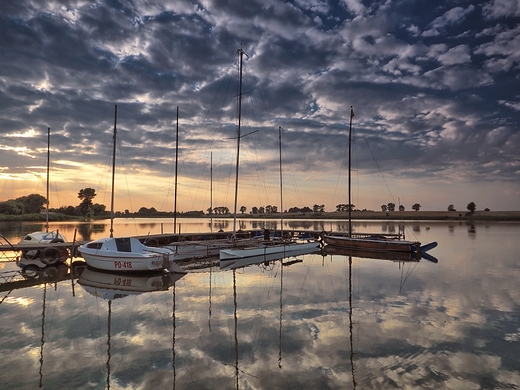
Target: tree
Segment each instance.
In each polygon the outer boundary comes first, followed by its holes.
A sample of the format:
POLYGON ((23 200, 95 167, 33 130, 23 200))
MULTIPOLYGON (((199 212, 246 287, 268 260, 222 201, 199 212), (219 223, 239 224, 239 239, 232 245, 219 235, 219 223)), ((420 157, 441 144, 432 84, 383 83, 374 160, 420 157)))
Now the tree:
POLYGON ((145 207, 141 207, 138 211, 137 214, 140 215, 151 215, 152 213, 152 209, 149 209, 145 207))
POLYGON ((382 206, 381 204, 381 208, 383 212, 386 212, 388 208, 387 205, 383 204, 382 206))
POLYGON ((47 203, 47 199, 39 194, 29 194, 31 195, 21 197, 14 200, 21 203, 22 203, 24 207, 24 213, 39 213, 43 210, 43 205, 47 203))
POLYGON ((246 212, 247 208, 245 206, 241 206, 240 208, 240 212, 243 214, 246 212))
POLYGON ((224 214, 229 214, 229 208, 224 206, 217 206, 219 207, 215 207, 213 210, 215 214, 223 215, 224 214))
POLYGON ((324 212, 325 205, 324 207, 324 205, 320 205, 316 204, 313 207, 313 213, 317 213, 324 212))
POLYGON ((448 211, 456 211, 456 209, 455 209, 453 204, 450 204, 448 207, 448 211))
POLYGON ((13 215, 18 215, 23 214, 24 207, 23 203, 15 201, 16 200, 9 200, 5 202, 0 202, 0 214, 13 215))
POLYGON ((251 213, 254 214, 258 214, 259 212, 258 213, 258 209, 255 205, 254 207, 252 207, 251 213))
POLYGON ((474 212, 476 209, 476 204, 474 202, 470 202, 467 206, 467 209, 471 212, 469 213, 474 213, 474 212))
POLYGON ((106 210, 106 206, 101 204, 96 204, 98 203, 94 204, 93 204, 91 208, 91 211, 94 216, 99 216, 104 214, 106 210))
POLYGON ((92 200, 97 194, 95 193, 95 189, 91 188, 84 188, 86 189, 81 189, 78 194, 78 199, 82 200, 78 207, 81 214, 85 216, 87 215, 87 214, 90 210, 93 204, 92 200))
POLYGON ((388 203, 387 206, 388 207, 388 211, 392 211, 391 212, 395 211, 395 203, 388 203))
POLYGON ((413 210, 417 212, 418 211, 420 210, 421 206, 421 205, 417 203, 413 205, 412 208, 413 210))
POLYGON ((76 207, 72 206, 63 206, 58 209, 58 212, 63 214, 72 216, 76 215, 76 207))
POLYGON ((403 205, 399 205, 399 210, 400 212, 404 212, 405 210, 405 206, 403 205))

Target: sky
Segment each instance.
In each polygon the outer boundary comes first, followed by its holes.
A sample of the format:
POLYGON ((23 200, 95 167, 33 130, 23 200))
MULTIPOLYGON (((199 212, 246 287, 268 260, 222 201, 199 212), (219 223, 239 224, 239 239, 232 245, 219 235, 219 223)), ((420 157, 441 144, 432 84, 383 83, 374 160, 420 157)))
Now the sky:
POLYGON ((143 207, 166 211, 206 210, 209 206, 234 208, 237 141, 238 51, 243 50, 240 154, 239 158, 238 209, 271 205, 284 208, 324 205, 326 211, 335 211, 336 205, 348 202, 348 138, 351 105, 354 111, 352 126, 352 203, 359 209, 379 210, 386 203, 402 204, 407 211, 417 202, 423 210, 465 210, 469 202, 495 211, 520 210, 520 0, 380 1, 343 0, 339 1, 300 0, 288 2, 269 0, 246 1, 160 1, 2 0, 0 10, 0 202, 34 193, 46 196, 47 129, 51 128, 50 169, 50 208, 79 204, 78 193, 83 188, 95 188, 97 195, 93 202, 110 206, 111 163, 115 108, 117 104, 116 211, 137 211, 143 207), (280 144, 283 187, 280 191, 280 144))

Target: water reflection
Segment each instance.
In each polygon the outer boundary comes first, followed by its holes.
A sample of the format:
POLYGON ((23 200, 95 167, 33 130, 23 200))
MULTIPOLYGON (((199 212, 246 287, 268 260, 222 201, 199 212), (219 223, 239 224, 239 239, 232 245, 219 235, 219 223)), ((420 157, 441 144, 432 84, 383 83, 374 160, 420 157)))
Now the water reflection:
MULTIPOLYGON (((160 291, 168 291, 170 287, 174 286, 177 281, 182 278, 185 274, 164 273, 146 274, 130 274, 97 271, 86 266, 77 267, 75 271, 78 278, 78 282, 89 294, 107 301, 108 306, 107 313, 107 354, 106 369, 107 373, 106 384, 106 388, 110 390, 111 358, 111 335, 112 313, 112 302, 117 299, 121 299, 129 296, 160 291)), ((172 363, 175 379, 175 331, 176 327, 175 318, 175 295, 174 293, 173 304, 173 318, 172 359, 172 363)))
MULTIPOLYGON (((0 335, 2 388, 23 389, 64 387, 77 388, 104 388, 110 381, 110 388, 218 388, 262 389, 315 388, 343 389, 348 388, 518 388, 520 384, 520 292, 517 287, 520 276, 520 224, 475 223, 479 240, 471 239, 466 222, 431 222, 420 224, 421 241, 438 241, 440 245, 431 252, 439 261, 367 258, 351 253, 305 254, 294 258, 224 270, 217 266, 194 269, 167 289, 168 282, 129 282, 158 290, 133 294, 120 290, 124 298, 112 299, 111 308, 103 294, 92 295, 81 285, 72 268, 26 269, 25 276, 14 262, 0 262, 0 317, 0 335), (111 313, 108 333, 108 309, 111 313), (107 343, 110 334, 110 357, 107 343)), ((378 230, 383 223, 378 221, 359 224, 356 229, 378 230)), ((111 275, 109 285, 128 285, 124 277, 111 275)))

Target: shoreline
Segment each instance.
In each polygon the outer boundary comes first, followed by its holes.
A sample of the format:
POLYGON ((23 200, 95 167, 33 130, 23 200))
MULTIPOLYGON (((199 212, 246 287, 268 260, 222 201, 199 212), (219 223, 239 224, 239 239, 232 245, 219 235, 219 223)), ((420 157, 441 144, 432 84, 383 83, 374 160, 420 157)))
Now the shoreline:
MULTIPOLYGON (((426 220, 449 221, 501 221, 520 222, 520 211, 475 211, 474 213, 454 211, 395 211, 391 212, 375 211, 352 211, 351 215, 353 220, 363 220, 422 221, 426 220)), ((313 220, 348 220, 348 212, 330 212, 314 213, 284 213, 283 218, 296 220, 300 219, 313 220)), ((14 218, 5 218, 6 216, 0 214, 0 223, 7 222, 45 222, 45 218, 39 214, 19 215, 14 218)), ((233 214, 218 214, 190 215, 179 213, 176 217, 180 219, 187 218, 200 218, 229 219, 233 219, 233 214)), ((281 219, 280 213, 270 214, 238 214, 237 219, 281 219)), ((77 216, 71 217, 61 214, 54 214, 49 218, 49 222, 87 221, 85 219, 77 216)), ((162 212, 155 215, 139 216, 134 215, 128 216, 116 216, 115 219, 124 218, 131 218, 135 219, 144 218, 173 218, 173 212, 167 213, 162 212)), ((106 219, 110 216, 100 216, 100 217, 87 219, 91 221, 106 219)))
MULTIPOLYGON (((474 213, 454 211, 406 211, 402 212, 398 211, 391 212, 375 211, 354 211, 350 214, 353 220, 392 220, 396 221, 403 220, 411 221, 416 220, 466 221, 520 221, 520 211, 475 211, 474 213)), ((331 219, 348 220, 348 212, 325 212, 321 213, 283 213, 284 219, 331 219)), ((236 218, 245 219, 253 219, 257 218, 268 219, 280 219, 280 214, 265 215, 239 214, 236 218)), ((212 218, 233 218, 232 214, 227 215, 216 215, 212 218)))

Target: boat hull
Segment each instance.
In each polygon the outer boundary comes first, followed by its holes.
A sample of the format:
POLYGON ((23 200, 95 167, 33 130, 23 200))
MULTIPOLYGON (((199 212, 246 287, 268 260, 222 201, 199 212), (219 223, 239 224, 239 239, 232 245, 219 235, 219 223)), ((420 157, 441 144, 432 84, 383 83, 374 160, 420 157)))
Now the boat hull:
POLYGON ((171 270, 171 264, 174 258, 174 253, 168 249, 160 248, 147 247, 134 238, 105 238, 88 243, 77 248, 87 264, 92 267, 100 270, 111 271, 139 272, 150 271, 171 270))
POLYGON ((88 265, 99 270, 112 271, 143 272, 141 271, 157 271, 169 268, 169 264, 165 264, 165 259, 161 256, 152 256, 146 257, 142 256, 124 257, 119 256, 116 254, 103 255, 97 254, 91 254, 83 252, 79 251, 88 265))
POLYGON ((221 250, 219 256, 221 261, 237 260, 250 257, 263 256, 273 254, 286 254, 290 255, 292 251, 317 250, 320 246, 320 242, 311 242, 309 243, 297 243, 279 244, 268 246, 262 246, 253 248, 235 249, 227 249, 221 250))
POLYGON ((268 263, 272 261, 283 260, 281 259, 319 252, 319 247, 313 247, 309 249, 306 245, 302 248, 293 246, 292 249, 285 252, 265 254, 241 258, 237 259, 221 260, 220 263, 220 269, 225 270, 229 270, 246 267, 251 265, 264 263, 268 263))
POLYGON ((420 243, 413 241, 403 241, 388 239, 380 239, 360 238, 340 236, 330 236, 326 235, 322 237, 324 242, 328 245, 347 248, 366 250, 389 252, 405 252, 409 253, 420 252, 420 243))

